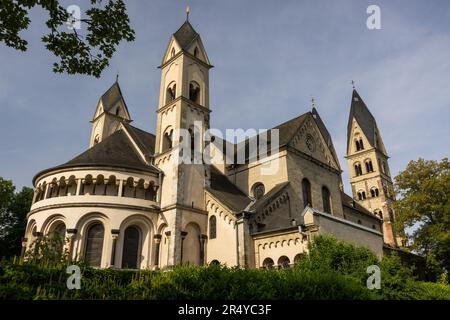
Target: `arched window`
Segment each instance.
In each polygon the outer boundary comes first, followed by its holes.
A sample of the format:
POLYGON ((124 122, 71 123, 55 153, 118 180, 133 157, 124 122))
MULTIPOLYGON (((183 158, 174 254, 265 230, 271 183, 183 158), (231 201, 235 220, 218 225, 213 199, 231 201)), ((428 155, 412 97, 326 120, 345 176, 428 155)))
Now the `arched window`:
POLYGON ((278 266, 281 268, 285 269, 290 267, 290 261, 288 257, 286 256, 281 256, 278 260, 278 266))
POLYGON ((89 266, 100 267, 101 263, 104 235, 104 226, 100 223, 95 223, 89 227, 87 233, 86 242, 85 257, 85 261, 89 266))
POLYGON ((370 160, 366 160, 365 164, 366 168, 366 172, 371 172, 375 171, 373 169, 372 161, 370 160))
POLYGON ((176 95, 176 84, 177 83, 173 82, 172 83, 171 82, 167 88, 166 93, 166 104, 169 103, 175 99, 176 95))
POLYGON ((95 137, 94 141, 94 145, 98 144, 100 139, 99 135, 97 134, 95 137))
POLYGON ((210 217, 209 222, 209 239, 215 239, 217 235, 217 222, 216 215, 215 217, 214 215, 210 217))
POLYGON ((361 164, 358 162, 357 161, 354 165, 355 173, 356 176, 358 176, 362 175, 362 171, 361 164))
POLYGON ((379 196, 379 192, 378 188, 374 187, 370 190, 371 196, 372 197, 377 197, 379 196))
POLYGON ((311 187, 311 185, 308 179, 304 178, 302 181, 302 189, 303 201, 304 207, 308 206, 312 206, 311 187))
POLYGON ((194 57, 198 57, 199 52, 198 47, 195 47, 194 52, 194 57))
POLYGON ((172 48, 171 53, 171 57, 172 59, 175 55, 175 48, 172 48))
POLYGON ((263 262, 263 268, 270 269, 272 269, 274 265, 274 261, 270 258, 265 258, 263 262))
POLYGON ((217 260, 215 259, 213 260, 208 264, 216 266, 220 266, 220 262, 217 260))
POLYGON ((189 85, 189 99, 194 102, 198 104, 200 103, 200 87, 198 83, 194 81, 191 81, 189 85))
POLYGON ((380 218, 381 219, 383 219, 383 215, 381 210, 380 209, 376 209, 374 212, 374 214, 380 218))
POLYGON ((135 226, 129 226, 124 233, 124 239, 122 259, 122 268, 137 269, 139 264, 139 258, 140 236, 140 230, 135 226))
POLYGON ((59 222, 51 228, 48 237, 52 240, 51 243, 52 249, 56 252, 62 253, 64 249, 66 231, 66 227, 64 223, 63 222, 59 222))
POLYGON ((264 196, 265 192, 265 188, 263 184, 260 182, 258 182, 253 185, 251 190, 252 190, 253 197, 256 199, 260 199, 264 196))
POLYGON ((360 190, 359 192, 358 190, 357 197, 358 195, 358 200, 364 200, 366 199, 366 195, 365 191, 360 190))
POLYGON ((162 152, 164 152, 172 148, 172 144, 173 142, 172 137, 173 139, 173 129, 169 127, 170 128, 167 128, 163 135, 162 150, 162 152))
POLYGON ((331 198, 329 190, 326 186, 323 186, 322 189, 322 195, 323 207, 323 211, 327 213, 332 213, 331 210, 331 198))
POLYGON ((115 115, 118 116, 119 116, 120 111, 120 107, 117 107, 116 112, 115 110, 115 115))
POLYGON ((360 137, 360 139, 355 141, 356 149, 356 151, 359 151, 364 150, 363 140, 360 137))

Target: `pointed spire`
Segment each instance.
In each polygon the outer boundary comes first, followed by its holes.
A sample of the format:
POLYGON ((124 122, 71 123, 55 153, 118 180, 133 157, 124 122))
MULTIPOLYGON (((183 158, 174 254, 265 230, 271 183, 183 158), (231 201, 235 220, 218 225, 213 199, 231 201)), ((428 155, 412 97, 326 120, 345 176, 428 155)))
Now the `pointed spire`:
POLYGON ((371 146, 375 146, 375 131, 377 127, 375 118, 374 117, 356 90, 357 89, 353 89, 352 96, 350 111, 348 122, 347 131, 347 149, 348 149, 351 130, 352 128, 353 118, 357 121, 359 126, 368 140, 371 146))

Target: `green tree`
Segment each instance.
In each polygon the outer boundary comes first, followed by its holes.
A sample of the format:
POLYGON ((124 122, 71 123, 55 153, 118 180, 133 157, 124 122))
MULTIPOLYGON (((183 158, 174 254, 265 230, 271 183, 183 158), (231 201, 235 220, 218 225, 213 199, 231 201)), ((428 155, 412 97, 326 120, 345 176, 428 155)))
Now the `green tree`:
POLYGON ((91 0, 91 6, 79 18, 67 12, 67 9, 60 5, 58 0, 0 0, 0 42, 4 42, 6 46, 22 51, 27 51, 27 41, 20 36, 20 32, 28 28, 30 23, 28 12, 35 7, 39 7, 48 12, 49 18, 45 23, 50 32, 42 37, 42 41, 48 50, 52 52, 60 61, 53 63, 53 71, 58 73, 83 74, 99 77, 102 71, 109 65, 109 61, 121 41, 131 41, 135 40, 134 31, 130 26, 128 14, 123 0, 91 0), (68 28, 68 22, 83 24, 79 31, 75 28, 68 28))
POLYGON ((26 216, 30 209, 33 195, 33 190, 25 186, 20 192, 16 193, 13 183, 0 177, 0 257, 8 257, 16 255, 20 255, 21 249, 21 239, 24 235, 27 221, 26 220, 26 216))
POLYGON ((447 157, 440 162, 431 160, 418 159, 417 161, 411 161, 404 171, 400 172, 395 178, 396 191, 400 198, 395 205, 396 210, 397 228, 416 226, 409 238, 412 240, 412 248, 422 255, 427 257, 428 266, 435 266, 439 267, 440 271, 450 271, 450 164, 447 157))

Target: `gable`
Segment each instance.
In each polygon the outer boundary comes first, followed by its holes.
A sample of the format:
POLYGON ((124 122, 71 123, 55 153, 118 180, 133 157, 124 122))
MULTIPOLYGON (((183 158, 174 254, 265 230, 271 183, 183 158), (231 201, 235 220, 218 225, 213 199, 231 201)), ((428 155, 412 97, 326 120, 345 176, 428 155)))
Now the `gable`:
POLYGON ((297 131, 289 143, 289 147, 290 146, 303 153, 308 155, 321 162, 330 166, 339 171, 340 167, 335 158, 332 151, 329 146, 329 145, 323 136, 317 124, 310 115, 303 123, 297 131))
POLYGON ((209 65, 210 63, 204 47, 201 40, 200 36, 199 36, 188 46, 186 51, 190 54, 194 56, 203 62, 209 65))
POLYGON ((162 65, 163 65, 168 61, 178 54, 181 50, 181 48, 173 36, 172 36, 166 49, 166 51, 163 57, 162 65))

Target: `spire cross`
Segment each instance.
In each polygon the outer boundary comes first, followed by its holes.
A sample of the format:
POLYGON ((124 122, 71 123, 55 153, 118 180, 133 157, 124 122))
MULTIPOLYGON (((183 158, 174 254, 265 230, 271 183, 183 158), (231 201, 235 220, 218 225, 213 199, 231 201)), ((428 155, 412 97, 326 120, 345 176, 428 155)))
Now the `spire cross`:
POLYGON ((315 99, 313 96, 311 99, 312 106, 314 109, 315 105, 315 99))
POLYGON ((187 5, 186 10, 186 21, 189 21, 190 7, 191 6, 187 5))
POLYGON ((116 77, 116 82, 118 82, 119 78, 119 73, 117 70, 116 77))
POLYGON ((355 81, 353 80, 351 80, 352 87, 355 91, 355 81))

